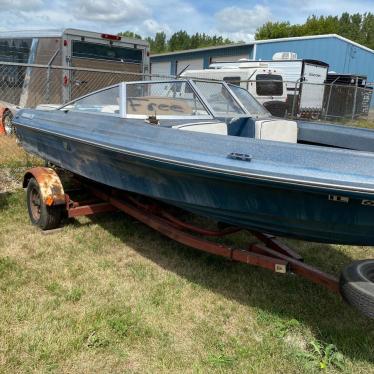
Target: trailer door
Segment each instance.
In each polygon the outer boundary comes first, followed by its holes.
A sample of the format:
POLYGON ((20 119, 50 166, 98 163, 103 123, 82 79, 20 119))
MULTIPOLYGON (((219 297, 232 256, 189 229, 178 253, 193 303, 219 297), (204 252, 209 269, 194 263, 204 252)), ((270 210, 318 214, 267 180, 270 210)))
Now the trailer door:
POLYGON ((324 85, 327 75, 328 67, 309 63, 305 62, 303 72, 304 81, 301 88, 300 107, 300 112, 321 112, 322 110, 325 87, 324 85))
POLYGON ((143 78, 136 74, 141 74, 143 70, 143 63, 146 51, 142 48, 136 48, 128 46, 123 46, 105 41, 96 40, 92 41, 84 40, 73 40, 71 42, 71 66, 73 67, 113 71, 114 73, 103 73, 75 70, 70 75, 70 100, 102 88, 124 81, 131 81, 140 80, 143 78), (120 74, 114 72, 130 72, 128 73, 120 74))

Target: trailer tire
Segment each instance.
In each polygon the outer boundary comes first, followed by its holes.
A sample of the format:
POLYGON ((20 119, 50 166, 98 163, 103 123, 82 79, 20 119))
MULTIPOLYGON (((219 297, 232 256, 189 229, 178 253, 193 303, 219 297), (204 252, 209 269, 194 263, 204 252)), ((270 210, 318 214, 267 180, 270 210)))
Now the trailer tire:
POLYGON ((32 224, 37 226, 43 230, 48 230, 56 228, 59 226, 62 218, 62 206, 48 206, 43 202, 41 194, 39 185, 35 178, 30 178, 27 187, 27 204, 29 216, 32 224))
POLYGON ((5 134, 9 136, 9 135, 13 135, 15 132, 15 130, 12 122, 13 120, 13 115, 11 111, 7 109, 4 113, 3 116, 2 121, 4 129, 5 134))
POLYGON ((340 279, 340 290, 343 297, 347 302, 368 317, 374 319, 374 259, 369 259, 352 262, 342 271, 340 279))

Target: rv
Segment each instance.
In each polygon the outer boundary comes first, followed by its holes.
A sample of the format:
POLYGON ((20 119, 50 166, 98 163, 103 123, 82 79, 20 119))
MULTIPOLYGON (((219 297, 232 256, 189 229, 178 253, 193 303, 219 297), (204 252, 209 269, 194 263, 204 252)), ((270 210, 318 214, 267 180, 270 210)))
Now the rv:
MULTIPOLYGON (((326 79, 328 73, 329 65, 322 61, 306 59, 297 59, 296 53, 284 52, 278 52, 273 55, 273 60, 262 60, 257 62, 266 64, 271 69, 275 69, 282 72, 283 78, 287 83, 287 109, 288 113, 297 114, 303 117, 318 117, 322 113, 326 79)), ((251 66, 255 62, 248 60, 241 60, 234 62, 224 62, 214 63, 210 65, 209 69, 217 69, 238 68, 243 69, 247 66, 251 66)))
POLYGON ((220 80, 242 87, 249 91, 253 97, 254 97, 270 111, 273 115, 281 117, 285 116, 286 108, 287 90, 282 71, 277 69, 270 68, 268 64, 263 62, 247 62, 242 65, 230 67, 225 66, 221 68, 198 70, 188 70, 181 74, 181 76, 197 78, 220 80))
MULTIPOLYGON (((94 73, 88 74, 78 68, 96 69, 108 71, 120 71, 144 74, 149 73, 149 45, 146 41, 108 34, 72 29, 50 30, 0 32, 0 61, 9 65, 3 64, 0 73, 0 83, 3 88, 0 94, 0 113, 3 124, 8 128, 15 106, 24 107, 35 106, 44 102, 61 104, 100 88, 104 87, 113 83, 111 74, 104 74, 98 79, 94 73), (34 65, 53 66, 60 66, 60 69, 43 69, 34 65), (21 65, 30 63, 30 67, 21 65)), ((132 79, 141 79, 133 75, 132 79)))

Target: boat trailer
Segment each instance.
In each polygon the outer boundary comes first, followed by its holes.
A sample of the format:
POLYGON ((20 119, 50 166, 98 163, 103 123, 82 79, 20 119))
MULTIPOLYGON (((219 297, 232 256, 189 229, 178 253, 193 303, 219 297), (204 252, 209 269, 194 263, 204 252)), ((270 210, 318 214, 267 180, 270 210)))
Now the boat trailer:
MULTIPOLYGON (((176 208, 146 197, 96 184, 90 181, 79 180, 89 197, 85 199, 73 199, 74 191, 64 191, 61 180, 52 168, 32 168, 25 174, 24 187, 29 187, 31 179, 35 179, 39 188, 29 194, 27 199, 30 218, 34 224, 38 219, 37 215, 43 215, 43 204, 50 213, 58 208, 61 216, 53 222, 58 226, 63 216, 71 218, 94 215, 99 213, 121 211, 175 241, 189 247, 223 257, 230 260, 256 266, 270 270, 277 273, 293 273, 312 282, 323 286, 334 293, 341 294, 352 305, 342 287, 342 280, 305 263, 301 255, 283 243, 273 235, 251 231, 249 233, 256 237, 259 242, 252 243, 245 249, 235 248, 212 241, 212 237, 222 237, 244 230, 240 228, 224 226, 215 230, 210 230, 193 225, 178 218, 171 211, 176 208)), ((356 305, 360 310, 370 317, 374 318, 374 307, 370 299, 369 311, 356 305)))

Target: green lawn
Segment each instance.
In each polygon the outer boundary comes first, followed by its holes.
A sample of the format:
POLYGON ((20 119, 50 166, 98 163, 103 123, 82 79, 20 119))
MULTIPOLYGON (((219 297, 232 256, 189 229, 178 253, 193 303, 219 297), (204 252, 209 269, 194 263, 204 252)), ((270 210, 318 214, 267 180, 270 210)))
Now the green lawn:
POLYGON ((357 127, 367 128, 374 129, 374 120, 362 119, 358 119, 360 120, 348 121, 346 123, 347 125, 351 125, 357 127))
MULTIPOLYGON (((236 373, 311 373, 315 372, 374 373, 374 323, 346 305, 338 296, 295 276, 274 274, 266 270, 235 263, 190 249, 171 241, 121 213, 109 214, 66 222, 62 230, 47 236, 29 224, 23 190, 19 188, 23 171, 28 165, 40 162, 30 158, 9 139, 2 138, 2 154, 0 158, 0 373, 54 372, 59 373, 229 372, 236 373)), ((307 262, 338 275, 341 268, 355 259, 374 258, 374 247, 333 246, 289 240, 289 244, 303 254, 307 262)), ((249 238, 241 233, 230 237, 236 246, 247 246, 249 238)))

